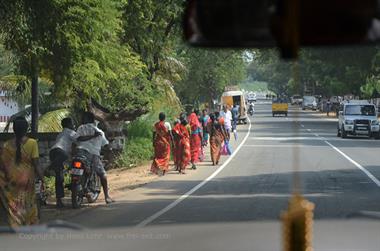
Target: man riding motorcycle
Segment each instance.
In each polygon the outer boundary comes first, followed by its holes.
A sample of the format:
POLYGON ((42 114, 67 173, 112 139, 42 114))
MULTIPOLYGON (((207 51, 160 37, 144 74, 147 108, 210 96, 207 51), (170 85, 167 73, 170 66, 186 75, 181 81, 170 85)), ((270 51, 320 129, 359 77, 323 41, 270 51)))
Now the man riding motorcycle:
POLYGON ((89 112, 84 112, 82 119, 82 124, 77 130, 77 135, 82 136, 98 134, 98 136, 90 140, 77 143, 77 154, 80 155, 88 156, 90 165, 94 169, 96 173, 100 178, 104 193, 105 197, 105 200, 107 204, 114 202, 114 200, 109 196, 108 191, 108 183, 105 169, 101 160, 100 154, 101 148, 109 144, 109 143, 105 136, 104 132, 100 129, 96 127, 95 122, 95 118, 93 114, 89 112))
POLYGON ((255 104, 251 103, 249 105, 248 113, 252 116, 255 110, 254 109, 254 105, 255 104))

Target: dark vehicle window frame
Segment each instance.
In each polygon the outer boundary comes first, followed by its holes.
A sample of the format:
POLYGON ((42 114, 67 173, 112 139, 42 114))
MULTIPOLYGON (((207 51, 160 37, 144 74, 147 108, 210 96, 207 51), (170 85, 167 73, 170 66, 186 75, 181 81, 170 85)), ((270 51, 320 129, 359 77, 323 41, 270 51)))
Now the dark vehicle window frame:
POLYGON ((351 115, 356 116, 354 115, 365 116, 375 116, 376 114, 375 107, 372 105, 348 105, 350 106, 346 106, 345 111, 345 115, 351 115), (351 113, 355 110, 352 109, 358 108, 356 107, 360 106, 360 113, 351 113), (365 109, 368 109, 366 112, 365 109), (350 109, 350 113, 348 112, 350 109))

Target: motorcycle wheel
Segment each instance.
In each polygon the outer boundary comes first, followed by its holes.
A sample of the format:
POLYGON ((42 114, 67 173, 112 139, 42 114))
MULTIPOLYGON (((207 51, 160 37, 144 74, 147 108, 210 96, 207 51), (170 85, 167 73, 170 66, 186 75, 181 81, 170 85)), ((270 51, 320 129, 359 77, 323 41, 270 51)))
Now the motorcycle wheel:
POLYGON ((79 208, 81 205, 83 201, 82 191, 78 190, 78 184, 74 182, 73 182, 71 187, 71 191, 72 207, 75 209, 79 208))
POLYGON ((100 189, 101 185, 100 178, 94 173, 93 173, 89 184, 87 198, 88 203, 95 203, 98 198, 100 194, 100 189))

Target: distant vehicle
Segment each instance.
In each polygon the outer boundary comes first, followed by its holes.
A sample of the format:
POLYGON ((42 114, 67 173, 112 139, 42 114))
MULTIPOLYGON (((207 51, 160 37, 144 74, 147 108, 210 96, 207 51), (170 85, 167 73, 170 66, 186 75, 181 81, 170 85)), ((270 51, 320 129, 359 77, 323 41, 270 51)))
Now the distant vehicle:
POLYGON ((301 96, 299 95, 293 95, 291 98, 291 104, 294 105, 301 105, 303 100, 301 96))
POLYGON ((316 110, 317 108, 317 101, 316 97, 312 96, 305 96, 303 97, 302 106, 302 110, 310 109, 311 110, 316 110))
POLYGON ((223 105, 227 105, 232 108, 234 105, 238 105, 240 109, 239 108, 239 112, 238 123, 248 124, 247 123, 247 111, 245 97, 243 92, 241 91, 226 91, 222 94, 221 103, 223 105))
POLYGON ((284 115, 287 117, 288 115, 288 100, 285 98, 279 98, 275 97, 277 98, 273 98, 272 103, 272 116, 275 117, 275 115, 283 114, 284 115))
POLYGON ((256 102, 257 101, 257 97, 256 93, 251 92, 247 95, 247 99, 249 103, 252 102, 256 102))
POLYGON ((339 110, 339 118, 338 131, 337 136, 340 137, 345 138, 349 135, 364 135, 378 139, 380 138, 380 130, 379 123, 377 115, 377 110, 375 105, 363 100, 350 100, 352 101, 342 103, 339 110))

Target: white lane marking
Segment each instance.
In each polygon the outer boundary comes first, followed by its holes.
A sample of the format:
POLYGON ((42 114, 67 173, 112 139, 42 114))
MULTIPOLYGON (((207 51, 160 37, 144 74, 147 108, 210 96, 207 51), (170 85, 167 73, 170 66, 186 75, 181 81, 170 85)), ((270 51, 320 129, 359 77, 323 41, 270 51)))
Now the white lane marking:
MULTIPOLYGON (((363 172, 379 187, 380 187, 380 181, 371 173, 365 168, 347 155, 324 138, 318 138, 323 141, 337 152, 340 154, 350 162, 363 172)), ((316 135, 317 136, 319 134, 314 133, 314 135, 316 135)))
POLYGON ((320 140, 338 141, 362 143, 366 143, 370 142, 372 144, 376 144, 377 147, 380 143, 380 141, 378 141, 370 139, 345 139, 339 138, 335 136, 333 137, 329 137, 331 136, 324 137, 320 135, 318 136, 314 134, 313 135, 315 136, 309 137, 260 137, 250 137, 249 140, 266 141, 280 141, 299 140, 313 140, 311 141, 320 140))
POLYGON ((318 140, 314 137, 251 137, 248 139, 252 140, 269 141, 281 141, 298 140, 318 140))
POLYGON ((240 144, 228 159, 213 173, 203 181, 181 196, 173 202, 164 208, 147 218, 138 224, 136 227, 144 227, 152 222, 176 206, 191 195, 202 187, 219 174, 231 161, 236 155, 242 147, 248 138, 251 130, 252 124, 248 117, 249 125, 248 132, 240 144))
POLYGON ((266 148, 264 147, 273 148, 286 148, 301 147, 305 148, 314 147, 325 147, 324 145, 318 146, 312 146, 299 144, 295 144, 279 145, 272 145, 264 144, 262 145, 245 145, 242 147, 249 147, 266 148))
POLYGON ((354 165, 366 174, 379 188, 380 186, 380 181, 366 169, 358 163, 352 159, 347 155, 339 149, 333 145, 329 142, 325 140, 324 142, 331 147, 354 165))

